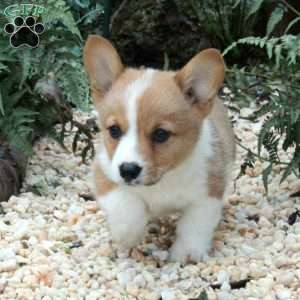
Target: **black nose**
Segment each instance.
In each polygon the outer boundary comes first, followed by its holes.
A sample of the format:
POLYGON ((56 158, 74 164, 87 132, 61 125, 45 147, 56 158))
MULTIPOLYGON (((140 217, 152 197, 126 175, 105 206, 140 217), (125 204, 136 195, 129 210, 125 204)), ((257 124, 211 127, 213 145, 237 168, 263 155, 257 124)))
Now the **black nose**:
POLYGON ((142 169, 142 168, 135 163, 122 163, 119 168, 121 177, 124 178, 125 181, 128 182, 132 181, 132 180, 137 178, 140 173, 142 169))

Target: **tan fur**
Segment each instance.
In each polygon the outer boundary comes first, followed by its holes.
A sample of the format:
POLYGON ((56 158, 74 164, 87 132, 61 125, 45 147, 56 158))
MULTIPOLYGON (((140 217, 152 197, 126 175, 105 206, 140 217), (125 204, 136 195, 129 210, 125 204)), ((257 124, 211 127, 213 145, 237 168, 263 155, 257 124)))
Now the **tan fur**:
POLYGON ((209 117, 213 125, 216 137, 214 143, 214 150, 216 154, 213 159, 210 163, 209 176, 208 185, 209 183, 209 195, 216 198, 221 199, 223 197, 226 185, 229 179, 228 176, 230 174, 226 174, 225 169, 228 169, 228 165, 231 165, 234 160, 235 156, 235 148, 234 135, 229 119, 228 119, 226 110, 223 104, 219 98, 216 98, 212 111, 209 117))
POLYGON ((108 94, 105 98, 97 93, 93 94, 94 103, 95 103, 98 111, 101 116, 100 123, 101 134, 103 137, 103 141, 108 151, 110 158, 112 158, 114 152, 118 144, 117 140, 112 139, 108 132, 107 128, 113 125, 119 125, 123 132, 126 132, 128 128, 128 121, 126 118, 125 105, 126 107, 126 99, 123 98, 123 90, 127 87, 129 83, 135 80, 139 77, 140 71, 128 68, 130 69, 124 69, 124 72, 120 76, 119 80, 114 84, 114 88, 108 92, 108 94))
POLYGON ((175 72, 156 72, 153 77, 151 87, 147 89, 140 99, 138 99, 138 118, 139 144, 140 150, 147 161, 149 173, 148 183, 153 183, 159 180, 164 173, 180 164, 190 153, 196 143, 198 138, 201 121, 190 105, 185 99, 174 79, 175 72), (162 144, 156 144, 152 142, 151 135, 156 128, 162 128, 172 133, 168 141, 162 144))
POLYGON ((114 189, 116 186, 116 184, 114 183, 106 177, 98 163, 95 161, 93 164, 94 184, 95 190, 95 194, 98 196, 102 196, 114 189))
POLYGON ((225 66, 223 59, 218 50, 214 49, 208 49, 201 52, 195 56, 176 74, 175 79, 188 100, 198 109, 198 112, 202 118, 209 114, 213 106, 215 97, 224 80, 225 66))
POLYGON ((120 58, 117 52, 114 48, 109 41, 101 37, 94 35, 90 35, 87 40, 84 49, 84 61, 85 67, 90 77, 91 85, 93 92, 97 94, 97 100, 103 97, 105 93, 109 90, 113 82, 115 82, 118 77, 122 72, 124 68, 120 58))
POLYGON ((209 49, 201 52, 189 61, 188 64, 177 73, 176 78, 183 91, 191 100, 193 104, 198 110, 199 115, 203 118, 207 116, 211 121, 214 131, 214 150, 215 154, 209 165, 209 175, 208 180, 209 196, 222 200, 227 182, 227 175, 225 171, 234 159, 235 153, 234 138, 233 131, 230 124, 225 107, 216 95, 224 79, 225 69, 225 65, 222 57, 216 49, 209 49))

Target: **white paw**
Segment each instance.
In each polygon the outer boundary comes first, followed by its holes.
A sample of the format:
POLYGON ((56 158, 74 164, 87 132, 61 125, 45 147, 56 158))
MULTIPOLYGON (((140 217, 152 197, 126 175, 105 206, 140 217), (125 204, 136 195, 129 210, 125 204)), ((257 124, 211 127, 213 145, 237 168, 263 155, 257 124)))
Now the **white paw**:
POLYGON ((179 240, 176 240, 174 244, 172 246, 170 250, 169 260, 172 261, 183 263, 192 262, 198 262, 207 259, 208 255, 208 251, 210 247, 208 243, 204 245, 200 243, 190 242, 186 243, 179 240))
POLYGON ((122 226, 114 225, 116 226, 111 226, 112 240, 116 242, 120 248, 124 250, 126 249, 130 249, 140 243, 144 236, 144 229, 130 228, 126 226, 122 226))
POLYGON ((117 189, 107 194, 104 198, 99 200, 101 207, 106 214, 112 236, 112 240, 117 243, 120 248, 125 249, 130 249, 138 244, 142 239, 144 235, 145 229, 148 219, 148 215, 143 201, 134 195, 128 193, 128 192, 121 189, 117 189))

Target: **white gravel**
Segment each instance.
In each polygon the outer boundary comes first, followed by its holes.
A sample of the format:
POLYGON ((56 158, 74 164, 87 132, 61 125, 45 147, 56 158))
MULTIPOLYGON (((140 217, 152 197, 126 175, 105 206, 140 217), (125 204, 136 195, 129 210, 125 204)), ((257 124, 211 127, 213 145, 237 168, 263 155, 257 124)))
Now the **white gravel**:
MULTIPOLYGON (((262 300, 281 300, 300 299, 300 220, 290 227, 287 222, 288 216, 300 207, 300 198, 289 198, 290 194, 300 189, 300 181, 290 175, 285 183, 279 184, 281 173, 280 167, 275 168, 270 178, 269 197, 265 196, 261 175, 264 164, 258 163, 236 182, 236 191, 229 198, 225 207, 224 218, 215 235, 214 248, 207 261, 184 266, 166 261, 168 248, 173 236, 176 218, 172 217, 158 221, 149 225, 149 232, 144 243, 129 253, 119 253, 111 242, 110 235, 102 212, 98 210, 95 201, 86 201, 81 195, 90 193, 90 167, 81 163, 81 157, 75 157, 49 139, 44 139, 35 146, 35 154, 30 162, 23 191, 18 197, 14 196, 6 203, 1 203, 6 213, 0 216, 0 299, 42 299, 46 300, 81 299, 126 299, 171 300, 197 298, 205 288, 209 299, 231 300, 235 299, 262 300), (251 279, 244 288, 232 289, 229 283, 247 278, 251 279), (41 195, 32 194, 33 188, 39 190, 41 195), (213 289, 210 284, 219 284, 218 288, 213 289)), ((256 148, 256 134, 260 127, 239 118, 235 125, 236 134, 243 139, 243 144, 256 148)), ((239 148, 236 170, 237 174, 245 152, 239 148)), ((71 150, 72 135, 65 140, 67 145, 71 150)), ((283 159, 287 156, 281 152, 283 159)))

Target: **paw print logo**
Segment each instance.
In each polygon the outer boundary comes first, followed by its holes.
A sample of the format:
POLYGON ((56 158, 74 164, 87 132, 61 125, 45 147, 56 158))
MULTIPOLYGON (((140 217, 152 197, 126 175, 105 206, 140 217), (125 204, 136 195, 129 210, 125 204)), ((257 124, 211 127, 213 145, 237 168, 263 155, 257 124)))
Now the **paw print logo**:
POLYGON ((42 23, 36 23, 35 17, 29 16, 24 20, 24 18, 20 16, 16 16, 12 23, 5 24, 4 31, 8 34, 10 34, 10 43, 12 47, 17 48, 23 45, 33 48, 36 48, 39 44, 40 39, 39 36, 43 33, 45 28, 42 23))

